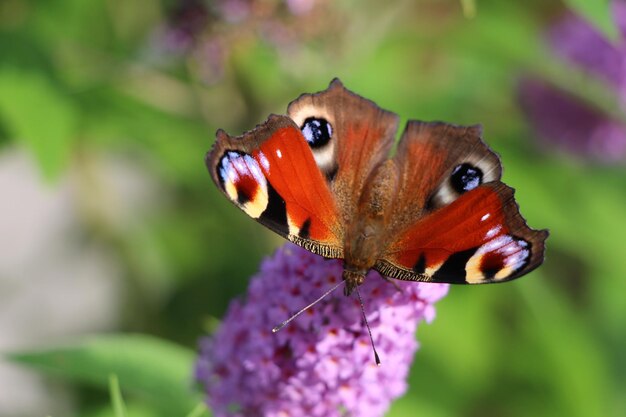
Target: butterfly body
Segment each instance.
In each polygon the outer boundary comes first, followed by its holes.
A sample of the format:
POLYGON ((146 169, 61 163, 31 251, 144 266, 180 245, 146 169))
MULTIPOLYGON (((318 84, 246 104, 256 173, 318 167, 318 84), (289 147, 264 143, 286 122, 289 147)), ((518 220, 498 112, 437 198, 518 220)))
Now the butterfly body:
POLYGON ((393 201, 399 178, 397 168, 392 160, 387 160, 377 168, 369 181, 370 186, 366 189, 360 199, 358 207, 358 214, 355 220, 349 224, 344 240, 344 269, 343 278, 346 282, 345 292, 348 296, 356 287, 362 283, 367 272, 375 266, 376 262, 384 252, 384 245, 387 240, 386 232, 389 225, 388 215, 391 211, 393 201))
POLYGON ((228 199, 253 218, 294 243, 325 257, 344 259, 345 294, 349 294, 364 281, 367 272, 373 268, 390 278, 416 281, 462 283, 503 282, 523 275, 542 263, 547 232, 530 229, 520 214, 511 188, 500 182, 501 166, 498 158, 481 139, 481 127, 409 121, 394 155, 390 155, 398 123, 396 115, 345 89, 339 80, 334 80, 327 90, 314 94, 304 94, 289 105, 288 116, 271 115, 266 122, 238 137, 231 137, 220 129, 214 147, 207 155, 206 162, 213 179, 228 199))

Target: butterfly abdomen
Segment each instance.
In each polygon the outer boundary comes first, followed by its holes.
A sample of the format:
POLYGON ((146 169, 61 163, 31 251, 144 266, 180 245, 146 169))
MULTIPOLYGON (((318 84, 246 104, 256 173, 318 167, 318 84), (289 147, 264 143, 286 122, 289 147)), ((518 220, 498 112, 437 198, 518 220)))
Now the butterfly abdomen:
MULTIPOLYGON (((385 235, 388 225, 388 217, 398 188, 399 174, 395 164, 392 160, 386 160, 375 169, 368 180, 370 187, 366 188, 359 200, 358 211, 353 218, 358 220, 350 225, 345 236, 344 246, 345 250, 345 270, 353 272, 359 272, 364 276, 375 264, 384 250, 385 235)), ((344 278, 348 277, 344 273, 344 278)))

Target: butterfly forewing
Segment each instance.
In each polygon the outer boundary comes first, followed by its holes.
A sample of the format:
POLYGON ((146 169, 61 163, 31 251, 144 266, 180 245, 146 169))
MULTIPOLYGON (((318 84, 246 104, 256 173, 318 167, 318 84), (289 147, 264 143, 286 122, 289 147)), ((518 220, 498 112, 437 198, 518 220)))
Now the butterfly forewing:
POLYGON ((328 257, 342 257, 342 233, 335 201, 298 127, 287 117, 273 115, 263 124, 239 137, 231 137, 222 131, 218 131, 216 144, 207 156, 207 165, 215 182, 229 200, 255 219, 277 233, 315 253, 328 257))
POLYGON ((541 264, 547 231, 537 231, 529 228, 519 213, 518 207, 513 197, 513 190, 500 182, 490 182, 465 193, 449 204, 429 213, 399 234, 376 265, 376 269, 390 277, 405 280, 476 284, 507 281, 529 272, 541 264))

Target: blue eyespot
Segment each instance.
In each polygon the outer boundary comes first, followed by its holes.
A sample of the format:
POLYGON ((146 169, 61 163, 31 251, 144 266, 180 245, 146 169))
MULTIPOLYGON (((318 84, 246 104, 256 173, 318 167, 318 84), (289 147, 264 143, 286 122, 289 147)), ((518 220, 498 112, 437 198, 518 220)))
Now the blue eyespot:
POLYGON ((450 178, 450 182, 453 189, 460 194, 471 190, 477 187, 482 183, 483 177, 482 171, 478 168, 467 163, 463 163, 455 167, 450 178))
POLYGON ((301 130, 310 147, 313 148, 320 148, 328 144, 332 136, 332 126, 325 119, 319 118, 311 118, 306 119, 302 125, 301 130))

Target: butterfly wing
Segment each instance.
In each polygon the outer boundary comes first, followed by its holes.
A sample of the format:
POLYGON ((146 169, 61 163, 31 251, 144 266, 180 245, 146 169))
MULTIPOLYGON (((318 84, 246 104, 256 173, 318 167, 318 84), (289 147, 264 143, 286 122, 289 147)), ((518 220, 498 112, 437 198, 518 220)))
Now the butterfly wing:
POLYGON ((484 183, 500 180, 502 171, 498 156, 480 139, 482 133, 480 126, 459 126, 437 122, 409 121, 399 143, 394 160, 400 172, 400 188, 397 201, 393 213, 393 217, 399 219, 399 226, 405 227, 424 215, 452 202, 468 189, 484 183))
POLYGON ((398 116, 380 108, 374 103, 346 89, 339 80, 335 78, 326 90, 315 94, 304 94, 288 105, 288 114, 301 129, 312 149, 316 162, 323 173, 336 199, 345 225, 353 221, 357 213, 359 201, 368 179, 377 166, 387 159, 390 150, 394 142, 398 124, 398 116))
POLYGON ((501 168, 498 158, 480 138, 480 127, 464 127, 438 123, 410 122, 402 137, 394 160, 401 174, 400 185, 392 214, 388 237, 392 240, 375 266, 377 270, 389 277, 406 280, 459 283, 483 283, 507 281, 523 275, 540 265, 543 259, 547 231, 536 231, 527 226, 513 197, 513 189, 500 182, 501 168))
POLYGON ((275 232, 310 251, 329 258, 343 258, 342 242, 343 232, 336 204, 324 176, 318 167, 307 142, 299 129, 289 117, 273 115, 265 123, 238 137, 231 137, 220 129, 217 133, 217 139, 212 149, 206 156, 206 165, 215 183, 228 199, 253 218, 275 232))

